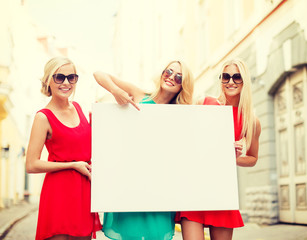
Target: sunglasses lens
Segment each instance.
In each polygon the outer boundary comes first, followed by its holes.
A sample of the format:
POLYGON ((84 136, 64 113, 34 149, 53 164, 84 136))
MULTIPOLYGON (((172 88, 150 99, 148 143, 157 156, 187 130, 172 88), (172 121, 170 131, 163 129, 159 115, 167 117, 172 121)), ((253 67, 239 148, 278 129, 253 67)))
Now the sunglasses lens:
POLYGON ((182 82, 182 76, 178 74, 176 74, 174 79, 177 84, 181 84, 182 82))
POLYGON ((242 74, 236 73, 238 74, 235 74, 232 76, 233 80, 236 84, 239 84, 243 82, 241 75, 242 74))
POLYGON ((78 78, 78 75, 74 74, 71 74, 67 76, 67 78, 69 82, 69 83, 73 84, 77 82, 78 78))
POLYGON ((230 78, 231 78, 229 74, 227 73, 223 73, 222 76, 222 81, 227 83, 228 81, 229 83, 230 78))
POLYGON ((235 80, 240 80, 241 79, 241 75, 239 74, 235 74, 231 77, 235 80))
POLYGON ((173 73, 174 72, 170 69, 166 69, 165 72, 165 76, 168 77, 172 75, 173 73))
POLYGON ((61 74, 56 74, 53 76, 55 83, 58 83, 59 84, 64 82, 65 80, 65 75, 61 74))

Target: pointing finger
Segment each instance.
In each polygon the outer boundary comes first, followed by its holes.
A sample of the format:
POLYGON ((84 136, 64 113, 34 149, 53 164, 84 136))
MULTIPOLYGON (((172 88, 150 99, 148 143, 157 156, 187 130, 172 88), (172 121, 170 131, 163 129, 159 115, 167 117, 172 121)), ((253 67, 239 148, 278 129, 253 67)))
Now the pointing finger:
POLYGON ((129 103, 131 103, 139 112, 140 110, 140 109, 135 102, 131 99, 127 101, 129 101, 129 103))

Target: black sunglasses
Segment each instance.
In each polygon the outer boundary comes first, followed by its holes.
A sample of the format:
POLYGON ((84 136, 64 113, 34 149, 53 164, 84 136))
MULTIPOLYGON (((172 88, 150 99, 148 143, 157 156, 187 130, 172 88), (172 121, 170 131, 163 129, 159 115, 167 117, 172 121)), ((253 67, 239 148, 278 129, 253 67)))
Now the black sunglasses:
MULTIPOLYGON (((171 69, 165 69, 162 74, 166 77, 168 78, 174 74, 174 71, 171 69)), ((181 75, 178 73, 176 73, 174 77, 175 82, 178 84, 182 84, 182 75, 181 75)))
POLYGON ((78 75, 76 74, 72 74, 65 76, 67 75, 61 74, 55 74, 52 76, 55 83, 57 84, 61 84, 65 81, 66 77, 67 79, 70 84, 74 84, 77 83, 78 79, 78 75))
POLYGON ((231 78, 232 78, 232 79, 235 84, 239 84, 243 83, 243 81, 240 73, 236 73, 231 76, 230 74, 226 73, 222 73, 222 83, 225 84, 229 83, 231 78))

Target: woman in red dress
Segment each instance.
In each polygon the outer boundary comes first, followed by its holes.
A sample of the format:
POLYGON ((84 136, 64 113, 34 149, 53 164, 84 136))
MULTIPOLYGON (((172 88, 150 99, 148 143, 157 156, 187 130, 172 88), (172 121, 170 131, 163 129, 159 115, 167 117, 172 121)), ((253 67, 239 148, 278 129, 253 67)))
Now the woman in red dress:
MULTIPOLYGON (((253 113, 252 104, 251 82, 249 73, 245 64, 240 60, 229 60, 222 67, 222 71, 220 75, 221 85, 221 95, 217 98, 207 97, 199 102, 199 104, 210 105, 229 105, 233 106, 233 111, 235 135, 236 160, 237 166, 247 167, 251 167, 255 165, 258 158, 259 138, 261 130, 260 122, 253 113), (243 145, 242 140, 246 142, 246 154, 242 154, 243 145)), ((202 211, 180 212, 176 213, 176 222, 181 222, 183 238, 185 240, 204 240, 204 227, 209 227, 210 235, 211 240, 232 240, 233 228, 242 227, 244 224, 239 210, 226 210, 224 211, 202 211)))
POLYGON ((91 153, 91 127, 83 113, 78 103, 69 101, 69 97, 73 94, 78 78, 74 64, 67 58, 58 57, 50 60, 45 66, 44 76, 42 80, 42 93, 52 98, 45 108, 37 112, 32 128, 26 159, 26 168, 28 173, 46 173, 41 193, 36 236, 36 240, 50 239, 51 240, 90 240, 93 232, 101 229, 98 214, 91 213, 90 208, 91 153), (49 152, 48 161, 44 161, 40 160, 41 154, 44 144, 49 152))

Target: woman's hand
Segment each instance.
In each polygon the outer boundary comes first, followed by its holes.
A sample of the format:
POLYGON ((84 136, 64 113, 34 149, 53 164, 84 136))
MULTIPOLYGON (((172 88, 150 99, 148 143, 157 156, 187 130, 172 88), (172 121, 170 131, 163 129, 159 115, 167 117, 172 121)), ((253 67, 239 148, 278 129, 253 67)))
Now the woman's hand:
POLYGON ((236 158, 240 157, 242 155, 243 147, 242 141, 236 141, 234 144, 234 145, 236 152, 236 158))
POLYGON ((119 105, 124 105, 129 103, 133 105, 137 110, 141 110, 140 109, 134 101, 132 96, 129 96, 129 94, 123 90, 119 88, 119 89, 116 90, 118 91, 113 92, 113 96, 114 96, 116 100, 119 105))
POLYGON ((104 88, 112 94, 115 98, 118 104, 123 105, 129 103, 133 105, 137 110, 140 110, 136 103, 134 101, 133 97, 130 96, 137 96, 145 94, 142 90, 136 87, 132 84, 127 82, 122 81, 113 76, 110 75, 110 74, 99 71, 96 72, 94 72, 94 77, 98 84, 104 88))
POLYGON ((91 165, 86 162, 80 161, 76 162, 74 162, 73 167, 73 169, 88 177, 91 182, 91 165))

